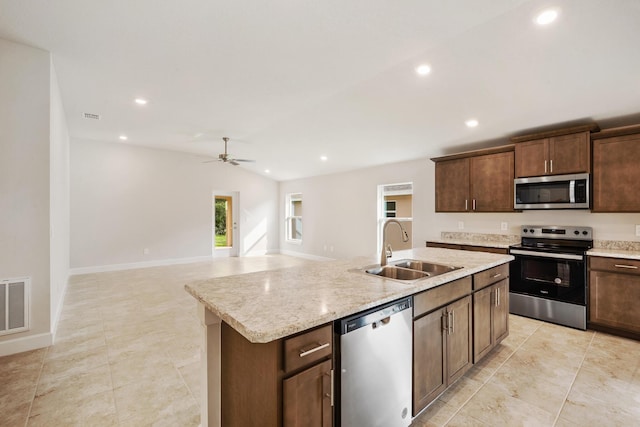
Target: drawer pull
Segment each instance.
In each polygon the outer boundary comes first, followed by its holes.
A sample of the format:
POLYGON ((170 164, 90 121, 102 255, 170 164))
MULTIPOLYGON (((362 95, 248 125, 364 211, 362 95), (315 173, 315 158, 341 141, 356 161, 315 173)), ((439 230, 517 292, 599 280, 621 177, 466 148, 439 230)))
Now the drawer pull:
POLYGON ((322 344, 317 342, 317 346, 309 350, 307 350, 301 349, 300 352, 299 357, 304 357, 323 349, 328 348, 330 344, 328 343, 322 344))
POLYGON ((501 276, 503 274, 501 273, 497 273, 493 275, 489 278, 493 279, 501 276))
POLYGON ((636 266, 630 265, 618 264, 613 265, 618 268, 634 269, 638 269, 638 267, 636 266))

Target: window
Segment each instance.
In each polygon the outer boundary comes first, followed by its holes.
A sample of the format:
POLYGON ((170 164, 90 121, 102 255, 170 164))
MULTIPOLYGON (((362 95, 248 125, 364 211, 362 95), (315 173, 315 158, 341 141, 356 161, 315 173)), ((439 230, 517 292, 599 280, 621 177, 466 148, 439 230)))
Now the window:
POLYGON ((290 242, 301 243, 302 239, 302 193, 292 193, 287 195, 286 200, 286 240, 290 242))
POLYGON ((395 218, 396 216, 396 201, 394 200, 385 200, 385 217, 388 218, 395 218))

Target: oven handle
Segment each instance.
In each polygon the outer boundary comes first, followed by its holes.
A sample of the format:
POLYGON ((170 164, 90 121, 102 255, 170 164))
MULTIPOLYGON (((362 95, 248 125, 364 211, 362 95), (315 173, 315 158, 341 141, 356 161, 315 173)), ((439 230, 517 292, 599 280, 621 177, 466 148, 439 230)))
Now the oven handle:
POLYGON ((509 254, 524 255, 546 258, 564 259, 573 260, 583 260, 583 256, 579 255, 568 254, 564 254, 541 252, 530 251, 515 249, 511 249, 509 254))

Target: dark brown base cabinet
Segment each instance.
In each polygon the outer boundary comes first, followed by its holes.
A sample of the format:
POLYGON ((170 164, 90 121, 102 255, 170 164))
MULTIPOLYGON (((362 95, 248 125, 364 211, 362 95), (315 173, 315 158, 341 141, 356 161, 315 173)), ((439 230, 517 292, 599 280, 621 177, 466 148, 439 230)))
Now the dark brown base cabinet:
POLYGON ((508 336, 509 290, 508 279, 504 279, 495 284, 474 292, 473 296, 474 318, 474 363, 476 363, 490 352, 499 343, 508 336))
POLYGON ((413 403, 413 415, 416 415, 437 397, 451 384, 463 375, 472 365, 472 324, 471 277, 467 277, 424 292, 414 297, 414 332, 413 403))
POLYGON ((333 333, 331 324, 327 325, 290 337, 263 344, 251 343, 224 322, 222 328, 222 374, 221 385, 222 425, 226 427, 266 426, 305 427, 329 427, 333 425, 333 415, 331 382, 333 333), (320 350, 310 352, 319 345, 323 345, 320 350))
POLYGON ((589 262, 590 271, 589 276, 589 328, 605 327, 608 332, 619 333, 639 338, 640 334, 640 261, 634 260, 599 257, 590 257, 589 262))

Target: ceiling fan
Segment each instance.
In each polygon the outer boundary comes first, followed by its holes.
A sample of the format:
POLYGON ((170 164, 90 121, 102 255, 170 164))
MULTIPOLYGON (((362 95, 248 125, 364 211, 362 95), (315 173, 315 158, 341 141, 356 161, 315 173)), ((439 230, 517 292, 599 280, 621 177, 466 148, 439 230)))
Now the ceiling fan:
MULTIPOLYGON (((255 162, 255 160, 233 158, 228 154, 227 147, 229 139, 228 137, 223 137, 224 145, 224 153, 219 153, 217 161, 220 161, 225 163, 229 163, 235 166, 239 165, 239 162, 255 162)), ((211 160, 203 162, 206 163, 216 161, 216 160, 211 160)))

